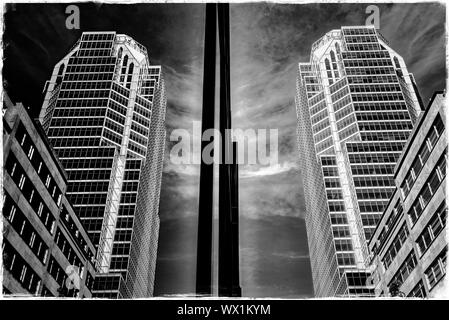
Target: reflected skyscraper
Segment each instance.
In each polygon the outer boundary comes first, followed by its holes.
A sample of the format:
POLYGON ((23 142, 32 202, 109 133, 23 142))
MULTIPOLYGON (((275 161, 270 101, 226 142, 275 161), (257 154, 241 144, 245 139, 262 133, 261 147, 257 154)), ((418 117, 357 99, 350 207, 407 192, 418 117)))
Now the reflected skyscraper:
POLYGON ((44 103, 40 115, 40 120, 47 132, 49 139, 68 174, 68 188, 67 195, 97 249, 97 267, 100 272, 96 279, 93 295, 99 297, 147 297, 153 295, 153 289, 159 229, 159 200, 165 137, 165 113, 166 105, 165 88, 160 66, 154 66, 150 64, 146 48, 128 36, 111 32, 85 32, 64 58, 55 65, 51 78, 47 83, 44 103))
POLYGON ((368 253, 367 244, 395 188, 393 177, 394 168, 412 128, 422 109, 422 105, 413 76, 409 73, 401 56, 393 50, 373 26, 345 27, 329 32, 313 44, 309 63, 299 63, 297 82, 296 106, 298 123, 298 144, 306 206, 306 223, 315 296, 361 295, 374 295, 374 288, 369 282, 368 253))

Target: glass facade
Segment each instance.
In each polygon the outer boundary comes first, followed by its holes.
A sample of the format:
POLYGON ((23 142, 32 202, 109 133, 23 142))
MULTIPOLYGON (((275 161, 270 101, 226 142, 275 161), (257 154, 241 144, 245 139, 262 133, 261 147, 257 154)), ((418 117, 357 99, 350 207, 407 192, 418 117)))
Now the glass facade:
MULTIPOLYGON (((367 244, 395 188, 393 177, 394 168, 413 126, 421 111, 418 97, 414 89, 414 79, 408 72, 402 58, 392 50, 372 25, 357 27, 343 27, 329 32, 313 44, 309 63, 299 63, 297 83, 296 107, 298 118, 298 138, 301 163, 305 190, 314 190, 315 179, 303 173, 318 165, 320 181, 324 188, 326 208, 319 208, 306 192, 306 203, 312 203, 307 209, 306 220, 308 235, 317 232, 314 228, 322 228, 322 224, 313 224, 312 220, 324 214, 330 227, 331 246, 311 250, 312 270, 314 277, 315 294, 319 296, 348 295, 370 295, 375 292, 371 289, 353 287, 354 271, 361 280, 369 275, 367 268, 368 251, 367 244), (312 264, 323 264, 325 255, 334 254, 341 283, 336 287, 329 287, 323 291, 321 282, 329 282, 329 278, 319 277, 312 264), (305 144, 311 144, 313 149, 307 149, 305 144), (308 152, 313 152, 313 157, 308 156, 308 152)), ((309 248, 320 246, 314 237, 309 237, 309 248)))
MULTIPOLYGON (((165 138, 165 110, 166 106, 165 89, 160 66, 151 66, 146 49, 130 37, 112 32, 84 32, 72 49, 54 68, 40 115, 40 119, 47 132, 49 139, 68 174, 68 195, 77 214, 83 222, 98 252, 97 257, 98 267, 101 273, 111 273, 111 284, 127 284, 116 286, 117 292, 116 297, 145 297, 152 296, 159 223, 158 212, 160 185, 165 138), (121 274, 122 280, 116 281, 117 274, 121 274), (139 261, 148 258, 148 262, 139 261)), ((104 275, 102 282, 107 283, 108 276, 104 275)))

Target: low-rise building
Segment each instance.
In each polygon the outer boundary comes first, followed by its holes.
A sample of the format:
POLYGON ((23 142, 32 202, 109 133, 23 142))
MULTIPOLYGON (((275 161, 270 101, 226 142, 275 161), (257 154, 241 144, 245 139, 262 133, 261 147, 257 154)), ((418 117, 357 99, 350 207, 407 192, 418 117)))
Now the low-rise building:
POLYGON ((446 271, 448 242, 446 236, 447 207, 446 198, 446 183, 447 149, 448 145, 445 128, 446 111, 445 94, 437 91, 432 98, 427 108, 416 123, 412 132, 395 167, 394 176, 396 189, 369 243, 369 248, 372 255, 371 262, 375 268, 373 279, 376 289, 376 296, 438 297, 439 290, 443 285, 443 281, 446 271))
POLYGON ((57 157, 55 156, 43 130, 38 122, 32 120, 21 103, 13 104, 5 93, 3 111, 3 192, 2 196, 3 234, 2 250, 3 254, 3 295, 90 297, 96 271, 95 260, 96 251, 84 228, 65 195, 67 188, 67 176, 57 157))

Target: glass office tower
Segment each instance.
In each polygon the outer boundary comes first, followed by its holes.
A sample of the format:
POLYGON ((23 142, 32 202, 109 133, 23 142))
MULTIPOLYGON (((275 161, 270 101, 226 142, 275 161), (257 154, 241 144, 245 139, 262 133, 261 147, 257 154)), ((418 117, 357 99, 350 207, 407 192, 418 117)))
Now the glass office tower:
POLYGON ((369 284, 368 255, 367 242, 371 236, 394 190, 393 169, 413 126, 422 109, 413 76, 409 73, 402 58, 392 49, 373 26, 345 27, 329 32, 313 44, 309 63, 299 63, 296 102, 298 125, 298 145, 306 202, 306 221, 314 286, 316 296, 357 295, 373 295, 374 287, 369 284))
POLYGON ((55 66, 51 79, 46 85, 46 95, 40 115, 40 120, 47 132, 49 139, 68 174, 68 194, 76 213, 81 219, 97 249, 97 262, 100 273, 95 282, 94 297, 145 297, 152 296, 158 237, 159 221, 158 212, 165 137, 165 113, 166 105, 165 88, 160 66, 152 66, 145 48, 130 37, 112 32, 85 32, 66 56, 55 66))

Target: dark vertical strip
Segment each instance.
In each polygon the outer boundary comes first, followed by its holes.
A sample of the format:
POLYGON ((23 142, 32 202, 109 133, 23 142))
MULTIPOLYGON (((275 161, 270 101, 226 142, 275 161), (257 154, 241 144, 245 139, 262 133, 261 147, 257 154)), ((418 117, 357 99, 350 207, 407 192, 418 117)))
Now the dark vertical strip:
POLYGON ((230 81, 230 45, 229 4, 218 4, 218 16, 220 60, 220 131, 223 141, 221 158, 222 162, 219 166, 219 242, 218 273, 218 290, 219 296, 240 296, 240 288, 238 284, 238 272, 239 268, 238 253, 238 233, 236 239, 234 229, 238 230, 238 220, 233 219, 233 205, 237 196, 235 188, 234 174, 237 164, 234 162, 235 154, 230 134, 231 124, 230 81), (238 287, 235 291, 232 288, 238 287), (235 226, 233 222, 237 223, 235 226))
MULTIPOLYGON (((212 226, 213 204, 213 164, 206 164, 202 160, 200 170, 199 203, 198 222, 197 255, 196 282, 196 294, 211 294, 212 248, 212 226)), ((216 26, 217 22, 216 17, 216 4, 211 3, 207 3, 206 8, 204 53, 203 90, 202 129, 203 134, 205 130, 214 128, 215 90, 216 39, 216 26)), ((201 153, 209 143, 206 141, 201 141, 201 153)))
POLYGON ((231 271, 231 296, 236 297, 241 297, 241 289, 239 281, 239 195, 239 179, 237 146, 237 142, 232 142, 233 154, 233 161, 231 165, 231 208, 231 258, 232 264, 230 269, 231 271))

